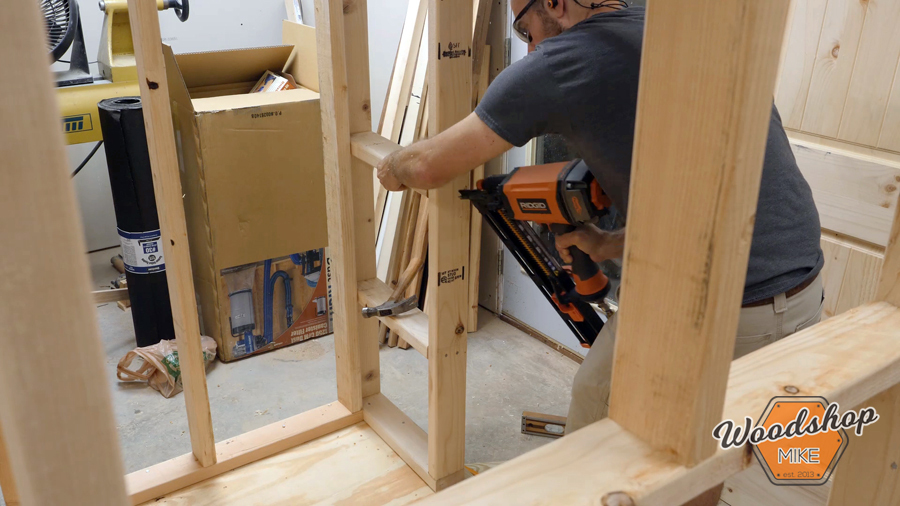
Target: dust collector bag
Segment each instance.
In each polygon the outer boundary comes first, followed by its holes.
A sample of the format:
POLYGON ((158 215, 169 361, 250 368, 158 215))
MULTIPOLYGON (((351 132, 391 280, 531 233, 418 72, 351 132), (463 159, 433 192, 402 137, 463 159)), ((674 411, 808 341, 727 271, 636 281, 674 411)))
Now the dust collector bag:
POLYGON ((137 346, 142 347, 155 344, 164 339, 175 339, 174 330, 151 170, 140 97, 119 97, 100 101, 98 106, 118 231, 121 243, 137 346))

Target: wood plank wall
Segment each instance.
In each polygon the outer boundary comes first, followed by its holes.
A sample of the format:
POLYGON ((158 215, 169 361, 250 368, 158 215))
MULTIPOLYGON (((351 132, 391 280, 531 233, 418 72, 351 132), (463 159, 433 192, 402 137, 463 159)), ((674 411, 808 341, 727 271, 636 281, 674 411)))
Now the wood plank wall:
POLYGON ((900 152, 900 82, 897 78, 900 47, 900 3, 895 0, 793 0, 793 13, 776 101, 786 128, 861 145, 900 152))

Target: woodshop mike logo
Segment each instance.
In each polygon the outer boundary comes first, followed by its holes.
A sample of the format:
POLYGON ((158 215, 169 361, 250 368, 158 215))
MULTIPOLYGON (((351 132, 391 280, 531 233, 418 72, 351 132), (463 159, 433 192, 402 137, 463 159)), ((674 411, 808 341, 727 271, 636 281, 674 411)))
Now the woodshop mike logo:
POLYGON ((840 415, 838 403, 829 403, 824 397, 799 397, 777 396, 772 398, 754 427, 752 418, 746 416, 742 427, 731 420, 725 420, 716 426, 712 433, 722 449, 739 447, 749 442, 753 447, 753 451, 771 482, 776 485, 822 485, 828 480, 848 444, 847 430, 852 429, 857 436, 862 435, 864 427, 877 421, 879 416, 873 407, 847 411, 840 415))

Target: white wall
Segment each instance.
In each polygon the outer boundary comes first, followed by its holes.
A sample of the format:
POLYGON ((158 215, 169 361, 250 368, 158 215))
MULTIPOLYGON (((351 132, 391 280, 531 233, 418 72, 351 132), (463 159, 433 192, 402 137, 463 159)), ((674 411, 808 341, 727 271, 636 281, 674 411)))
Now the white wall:
MULTIPOLYGON (((192 0, 190 17, 186 23, 181 23, 170 10, 159 13, 162 40, 173 47, 176 53, 274 45, 281 44, 281 24, 286 15, 284 0, 192 0)), ((407 6, 408 0, 368 0, 370 65, 373 123, 377 125, 390 76, 407 6)), ((74 180, 85 227, 86 242, 90 251, 119 245, 103 147, 74 180)), ((103 17, 96 0, 78 0, 89 61, 97 60, 103 17)), ((75 168, 92 148, 93 144, 68 146, 71 169, 75 168)), ((305 23, 314 26, 314 0, 300 0, 305 23)), ((99 73, 96 63, 90 67, 95 76, 99 73)))

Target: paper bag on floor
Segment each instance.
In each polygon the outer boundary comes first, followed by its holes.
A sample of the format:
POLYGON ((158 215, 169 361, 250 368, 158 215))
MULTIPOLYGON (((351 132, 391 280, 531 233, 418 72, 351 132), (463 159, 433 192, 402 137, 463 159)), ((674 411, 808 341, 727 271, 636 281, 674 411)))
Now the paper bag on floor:
MULTIPOLYGON (((135 349, 127 353, 119 362, 117 368, 117 376, 120 381, 147 381, 152 388, 157 390, 166 398, 170 398, 182 390, 182 384, 178 353, 175 340, 164 340, 154 345, 135 349), (132 364, 136 357, 141 359, 140 367, 132 369, 132 364)), ((205 368, 209 365, 216 357, 216 343, 211 337, 201 336, 201 344, 205 368)))

